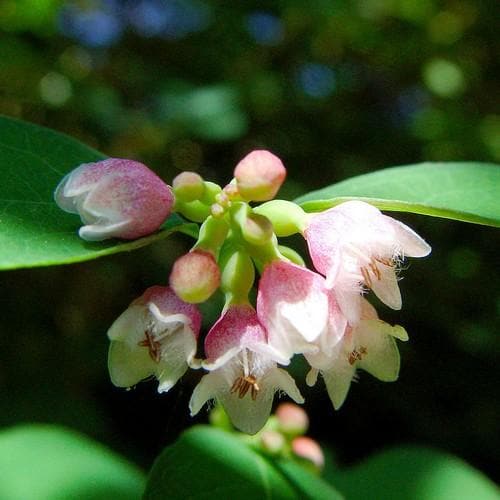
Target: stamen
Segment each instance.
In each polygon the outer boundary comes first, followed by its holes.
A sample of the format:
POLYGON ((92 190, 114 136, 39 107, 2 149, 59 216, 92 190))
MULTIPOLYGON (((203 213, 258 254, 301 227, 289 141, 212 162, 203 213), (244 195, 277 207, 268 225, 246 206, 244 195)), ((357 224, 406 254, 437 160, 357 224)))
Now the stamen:
POLYGON ((365 267, 360 267, 360 271, 362 275, 364 280, 367 287, 370 288, 372 287, 372 282, 368 269, 365 267))
POLYGON ((389 258, 386 258, 376 257, 373 259, 385 265, 390 267, 394 266, 394 260, 389 258))
POLYGON ((381 277, 381 273, 378 267, 376 262, 373 258, 369 265, 373 273, 380 282, 381 277))
POLYGON ((239 399, 242 399, 247 393, 250 390, 252 400, 256 400, 260 388, 257 383, 257 379, 252 375, 248 375, 246 376, 241 376, 236 379, 231 387, 230 392, 232 394, 237 392, 239 399))
POLYGON ((144 333, 145 333, 145 339, 139 342, 138 341, 138 345, 144 347, 148 347, 149 354, 152 360, 159 364, 161 357, 161 345, 159 341, 155 339, 153 334, 150 329, 146 329, 144 333))
POLYGON ((367 354, 367 349, 365 346, 361 346, 357 349, 355 349, 349 353, 348 360, 348 361, 351 366, 357 361, 361 361, 363 358, 363 356, 367 354))

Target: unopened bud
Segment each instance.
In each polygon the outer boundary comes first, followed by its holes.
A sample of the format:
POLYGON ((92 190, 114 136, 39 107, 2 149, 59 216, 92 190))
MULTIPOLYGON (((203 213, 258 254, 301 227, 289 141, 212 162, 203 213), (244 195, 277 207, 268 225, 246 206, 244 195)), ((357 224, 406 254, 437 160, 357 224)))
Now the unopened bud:
POLYGON ((234 171, 234 175, 239 193, 244 200, 251 201, 264 201, 271 200, 276 195, 286 176, 286 170, 283 164, 279 158, 268 151, 264 150, 257 150, 250 153, 239 162, 234 171))
POLYGON ((297 436, 302 435, 307 431, 309 424, 309 419, 307 414, 304 409, 292 403, 281 403, 276 410, 276 417, 277 417, 280 430, 286 434, 292 436, 297 436))
POLYGON ((179 258, 174 264, 170 276, 170 285, 177 295, 186 302, 191 303, 200 303, 205 301, 218 289, 220 282, 220 273, 219 268, 212 254, 201 250, 194 250, 179 258))
POLYGON ((225 246, 221 251, 221 255, 220 259, 222 271, 221 276, 221 288, 225 293, 229 293, 234 300, 242 299, 247 300, 248 295, 254 283, 255 277, 255 272, 253 263, 249 255, 242 251, 235 251, 225 246))
POLYGON ((242 234, 245 240, 250 244, 259 246, 268 243, 273 236, 273 227, 269 219, 261 215, 252 213, 248 215, 241 227, 242 234))
POLYGON ((286 440, 282 434, 276 431, 272 430, 266 430, 261 433, 260 438, 261 442, 261 446, 264 451, 272 455, 276 455, 280 454, 283 450, 286 444, 286 440))
POLYGON ((284 200, 273 200, 262 204, 254 208, 254 212, 266 216, 272 222, 275 232, 278 237, 285 237, 295 234, 299 232, 303 232, 307 224, 307 215, 301 207, 292 202, 284 200))
POLYGON ((79 214, 84 226, 80 228, 79 235, 84 239, 90 241, 98 241, 110 238, 135 239, 150 234, 158 229, 171 212, 174 198, 171 188, 147 167, 139 162, 125 159, 110 158, 99 162, 83 164, 65 176, 56 189, 53 197, 60 208, 68 212, 79 214))
POLYGON ((292 452, 297 456, 312 463, 317 470, 321 470, 324 466, 324 455, 318 443, 314 440, 308 437, 304 436, 300 436, 295 438, 292 442, 292 452))
POLYGON ((176 176, 173 180, 172 185, 176 199, 188 202, 198 200, 203 196, 205 189, 205 185, 202 177, 198 174, 194 172, 185 171, 176 176))
POLYGON ((220 193, 222 189, 218 184, 208 181, 204 181, 205 189, 203 196, 200 201, 206 205, 210 205, 214 203, 216 195, 220 193))

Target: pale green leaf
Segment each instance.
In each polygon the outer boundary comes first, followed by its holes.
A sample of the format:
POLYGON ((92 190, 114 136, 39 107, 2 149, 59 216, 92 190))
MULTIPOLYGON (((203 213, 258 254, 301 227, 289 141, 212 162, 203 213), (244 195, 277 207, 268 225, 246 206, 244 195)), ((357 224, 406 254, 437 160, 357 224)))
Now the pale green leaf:
POLYGON ((413 446, 409 446, 383 451, 352 467, 338 470, 334 466, 325 478, 350 500, 364 500, 368 498, 390 500, 455 500, 462 499, 485 500, 499 500, 500 492, 496 485, 480 472, 457 457, 431 449, 413 446))
POLYGON ((23 425, 0 431, 0 498, 8 500, 107 500, 111 499, 130 500, 139 500, 144 490, 145 480, 144 474, 134 466, 101 445, 75 432, 49 425, 23 425))
POLYGON ((351 178, 299 197, 296 201, 308 212, 322 211, 347 200, 358 199, 368 202, 383 210, 409 212, 493 226, 500 226, 500 165, 476 162, 451 162, 449 163, 429 163, 389 168, 351 178))

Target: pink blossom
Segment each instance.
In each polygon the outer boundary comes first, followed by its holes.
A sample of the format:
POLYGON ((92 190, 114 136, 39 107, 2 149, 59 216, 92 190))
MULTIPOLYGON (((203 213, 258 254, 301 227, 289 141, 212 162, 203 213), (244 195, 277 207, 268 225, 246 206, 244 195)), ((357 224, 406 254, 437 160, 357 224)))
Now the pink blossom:
POLYGON ((320 338, 317 342, 319 346, 324 345, 314 353, 306 353, 305 356, 312 368, 305 380, 310 386, 315 385, 318 373, 322 374, 331 400, 336 410, 342 405, 348 393, 351 381, 354 377, 357 368, 363 369, 382 381, 395 381, 399 375, 400 358, 395 338, 404 341, 408 339, 406 331, 400 325, 392 326, 379 319, 375 309, 365 299, 361 299, 361 314, 360 321, 354 326, 347 325, 341 340, 332 344, 327 340, 320 338))
POLYGON ((204 376, 194 390, 190 403, 191 416, 197 414, 207 401, 216 400, 221 403, 236 428, 253 435, 262 428, 270 414, 275 391, 285 391, 296 403, 302 403, 303 399, 292 377, 284 370, 277 367, 276 361, 266 350, 266 333, 258 318, 254 309, 248 304, 230 305, 212 328, 205 339, 205 353, 207 357, 204 367, 211 372, 204 376))
POLYGON ((283 359, 289 359, 296 353, 302 353, 318 349, 312 343, 327 329, 329 318, 329 299, 323 277, 312 271, 289 262, 273 261, 265 267, 260 280, 257 301, 257 310, 259 319, 268 332, 270 346, 282 355, 283 359))
POLYGON ((108 365, 112 382, 118 387, 130 387, 153 374, 159 381, 158 392, 166 392, 176 383, 194 361, 197 345, 197 340, 201 324, 201 315, 196 306, 182 302, 169 287, 154 286, 147 289, 142 296, 132 302, 126 311, 119 316, 108 331, 108 336, 111 341, 108 360, 108 365))
POLYGON ((171 212, 174 198, 170 188, 155 174, 143 164, 132 160, 112 158, 98 162, 83 164, 64 177, 56 189, 54 196, 59 207, 67 212, 79 214, 84 225, 78 232, 83 239, 90 241, 98 241, 110 238, 135 239, 149 234, 157 230, 171 212))
POLYGON ((356 296, 360 294, 363 286, 372 289, 379 299, 393 309, 401 309, 401 297, 396 274, 396 266, 404 256, 421 257, 428 255, 431 250, 430 246, 410 228, 398 221, 381 213, 376 207, 360 201, 349 201, 323 212, 311 215, 304 233, 315 268, 326 277, 326 285, 334 291, 337 301, 350 323, 354 324, 358 321, 360 313, 360 302, 356 296))

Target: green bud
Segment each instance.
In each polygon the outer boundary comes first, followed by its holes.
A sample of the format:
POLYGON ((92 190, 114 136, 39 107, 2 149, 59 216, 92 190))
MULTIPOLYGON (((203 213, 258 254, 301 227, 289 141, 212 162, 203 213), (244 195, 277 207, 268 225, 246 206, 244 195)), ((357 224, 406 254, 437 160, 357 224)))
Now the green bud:
POLYGON ((185 171, 176 176, 173 180, 172 186, 176 199, 180 200, 184 202, 189 202, 200 199, 203 195, 205 191, 205 185, 202 177, 198 174, 194 172, 185 171))
POLYGON ((175 206, 175 211, 181 214, 191 221, 198 222, 202 222, 211 214, 210 207, 206 205, 200 201, 196 200, 189 202, 184 202, 177 200, 175 206))
POLYGON ((245 240, 250 244, 259 246, 268 243, 274 235, 273 226, 267 217, 253 213, 248 215, 245 221, 241 227, 242 234, 245 240))
POLYGON ((205 181, 204 184, 205 188, 204 193, 200 201, 205 204, 210 206, 215 202, 215 198, 217 194, 221 193, 222 189, 218 184, 209 181, 205 181))
POLYGON ((239 250, 235 251, 230 242, 221 252, 221 258, 219 262, 221 269, 221 290, 226 294, 231 296, 231 302, 235 303, 248 300, 248 295, 253 285, 255 278, 255 272, 252 260, 246 252, 239 250))
POLYGON ((302 267, 306 267, 306 265, 301 255, 293 249, 289 247, 283 245, 279 245, 278 247, 279 251, 282 255, 293 263, 302 267))
POLYGON ((302 233, 306 227, 307 221, 307 215, 302 208, 293 202, 282 200, 272 200, 258 206, 253 209, 255 213, 267 217, 271 222, 275 232, 278 237, 283 237, 298 233, 302 233))
POLYGON ((225 219, 208 216, 200 228, 199 236, 194 248, 199 248, 212 251, 215 255, 216 254, 224 242, 228 233, 229 227, 225 219))

